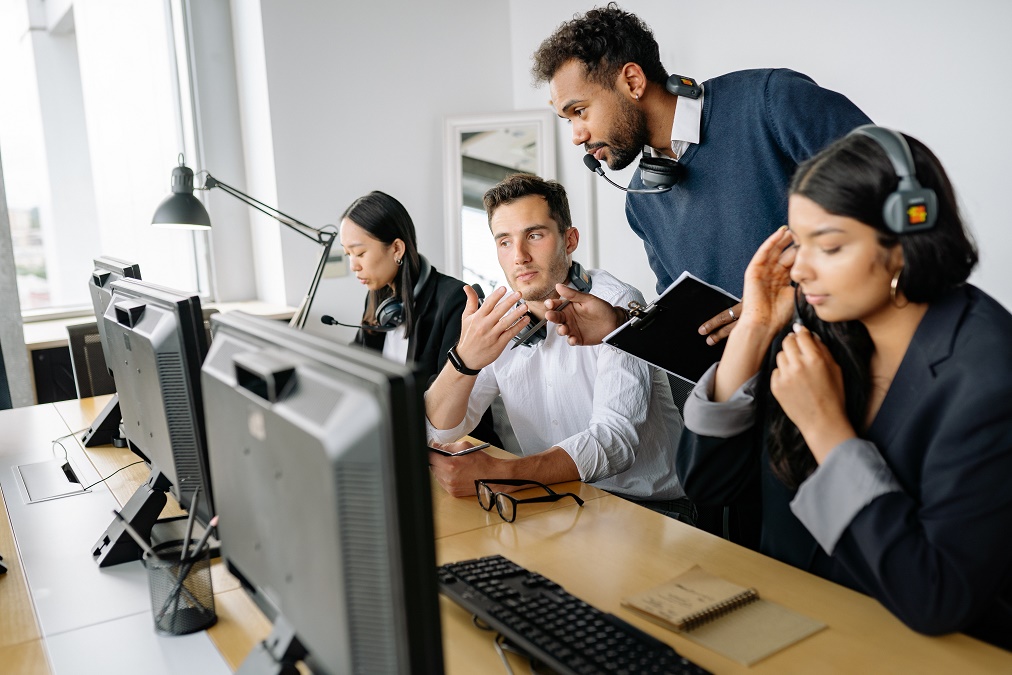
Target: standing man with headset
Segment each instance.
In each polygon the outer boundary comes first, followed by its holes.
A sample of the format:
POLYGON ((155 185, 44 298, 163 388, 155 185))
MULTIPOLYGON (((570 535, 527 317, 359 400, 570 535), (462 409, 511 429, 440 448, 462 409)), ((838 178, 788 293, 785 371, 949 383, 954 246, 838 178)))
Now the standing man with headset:
MULTIPOLYGON (((572 125, 573 143, 585 147, 588 166, 602 174, 600 161, 617 171, 640 159, 640 170, 630 181, 625 211, 631 228, 643 241, 660 293, 685 270, 740 297, 744 270, 759 245, 786 220, 787 186, 797 165, 869 119, 844 96, 820 87, 807 76, 786 69, 741 70, 697 84, 692 78, 667 73, 660 61, 658 46, 648 25, 612 3, 563 24, 534 52, 532 71, 535 81, 549 83, 554 110, 572 125)), ((624 312, 586 296, 560 290, 562 297, 573 301, 564 312, 549 311, 548 317, 573 344, 596 344, 625 318, 624 312)), ((711 345, 725 337, 740 314, 740 304, 716 316, 699 329, 711 345)))
MULTIPOLYGON (((514 292, 497 289, 483 305, 469 287, 459 340, 425 398, 429 438, 452 452, 468 446, 467 442, 449 443, 472 430, 484 409, 500 394, 524 456, 502 460, 480 452, 452 458, 430 453, 432 469, 441 486, 454 496, 474 495, 476 480, 492 478, 550 483, 581 480, 687 522, 694 522, 694 512, 674 474, 674 449, 683 426, 664 374, 642 361, 604 345, 582 349, 569 348, 564 338, 536 326, 544 316, 543 301, 556 296, 557 283, 594 292, 609 302, 643 301, 640 293, 602 270, 585 271, 571 259, 580 237, 572 223, 565 190, 559 183, 517 173, 488 191, 483 198, 500 263, 514 292)), ((519 488, 496 484, 496 490, 508 492, 519 488)))

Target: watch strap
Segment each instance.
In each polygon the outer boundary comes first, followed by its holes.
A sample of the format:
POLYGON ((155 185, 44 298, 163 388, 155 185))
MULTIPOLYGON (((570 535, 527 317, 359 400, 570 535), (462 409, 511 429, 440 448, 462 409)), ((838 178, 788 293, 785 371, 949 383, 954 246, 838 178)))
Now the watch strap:
POLYGON ((471 376, 475 376, 480 373, 480 369, 472 369, 466 366, 457 352, 457 345, 456 344, 447 351, 447 359, 456 370, 462 374, 471 376))

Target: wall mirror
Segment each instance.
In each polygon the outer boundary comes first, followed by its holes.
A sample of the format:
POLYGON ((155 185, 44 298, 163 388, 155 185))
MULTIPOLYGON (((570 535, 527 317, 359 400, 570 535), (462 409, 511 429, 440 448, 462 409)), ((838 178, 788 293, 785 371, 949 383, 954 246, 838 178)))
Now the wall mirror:
POLYGON ((547 179, 556 178, 555 131, 555 115, 550 109, 492 114, 447 117, 444 128, 444 177, 446 225, 445 239, 447 273, 469 283, 480 283, 487 294, 507 282, 498 262, 482 200, 485 191, 513 173, 532 173, 547 179))

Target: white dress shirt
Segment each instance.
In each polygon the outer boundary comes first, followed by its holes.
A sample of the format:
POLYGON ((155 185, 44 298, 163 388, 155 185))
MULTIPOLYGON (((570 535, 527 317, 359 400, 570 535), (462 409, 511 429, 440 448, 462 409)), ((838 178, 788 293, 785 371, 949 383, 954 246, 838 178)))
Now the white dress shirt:
POLYGON ((387 359, 402 364, 406 364, 409 345, 409 338, 406 334, 406 327, 402 325, 386 334, 382 354, 387 359))
MULTIPOLYGON (((438 430, 427 420, 428 438, 440 443, 452 442, 471 431, 495 397, 500 394, 523 455, 534 455, 557 445, 567 452, 577 465, 581 480, 612 492, 640 500, 676 499, 685 495, 675 475, 675 454, 682 426, 681 416, 673 402, 666 375, 646 363, 608 345, 573 347, 549 325, 546 339, 532 347, 507 348, 496 360, 477 375, 464 420, 452 429, 438 430)), ((619 307, 633 300, 646 304, 640 292, 601 270, 590 270, 593 294, 619 307)))
MULTIPOLYGON (((688 149, 690 144, 696 144, 700 143, 701 116, 703 101, 705 93, 701 93, 698 99, 694 99, 679 95, 676 106, 671 135, 671 148, 676 160, 681 158, 688 149)), ((655 157, 663 155, 652 148, 649 148, 650 155, 655 157)))

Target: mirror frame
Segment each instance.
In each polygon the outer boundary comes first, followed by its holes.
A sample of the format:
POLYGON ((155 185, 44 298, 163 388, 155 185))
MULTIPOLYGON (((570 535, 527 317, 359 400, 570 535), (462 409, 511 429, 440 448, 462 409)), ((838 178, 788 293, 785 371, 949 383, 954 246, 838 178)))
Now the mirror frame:
POLYGON ((445 118, 443 145, 445 230, 444 235, 446 273, 457 278, 462 278, 461 210, 463 206, 462 183, 461 133, 536 124, 538 146, 537 175, 546 179, 555 179, 557 174, 555 127, 556 116, 552 110, 540 110, 525 110, 501 113, 449 116, 445 118))

